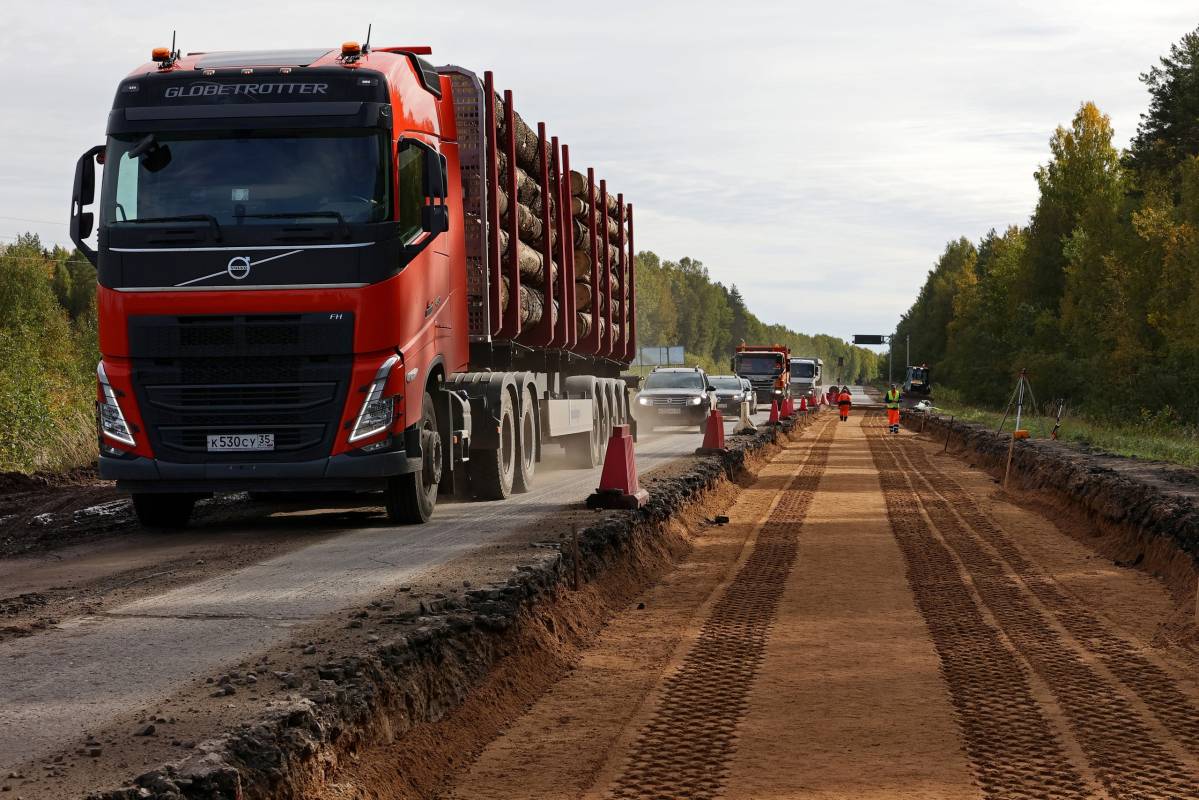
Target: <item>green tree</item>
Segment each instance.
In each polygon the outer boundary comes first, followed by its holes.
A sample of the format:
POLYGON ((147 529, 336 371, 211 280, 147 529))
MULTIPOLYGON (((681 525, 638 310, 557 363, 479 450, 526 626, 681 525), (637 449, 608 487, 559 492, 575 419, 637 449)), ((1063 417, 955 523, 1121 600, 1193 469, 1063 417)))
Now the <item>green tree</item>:
POLYGON ((1171 45, 1169 53, 1140 77, 1150 95, 1149 109, 1143 116, 1127 153, 1127 163, 1141 173, 1166 173, 1188 157, 1199 155, 1199 28, 1183 36, 1179 42, 1171 45))

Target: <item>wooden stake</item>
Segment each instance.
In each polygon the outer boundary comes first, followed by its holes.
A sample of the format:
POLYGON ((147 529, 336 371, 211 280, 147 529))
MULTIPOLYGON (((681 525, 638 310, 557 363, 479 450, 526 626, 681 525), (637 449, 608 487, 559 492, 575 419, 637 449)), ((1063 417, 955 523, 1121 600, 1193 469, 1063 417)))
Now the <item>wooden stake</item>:
POLYGON ((1011 441, 1010 441, 1005 470, 1003 482, 1003 489, 1006 490, 1008 485, 1008 479, 1014 451, 1014 445, 1016 440, 1014 434, 1013 435, 1011 441))
POLYGON ((572 576, 573 590, 578 591, 580 583, 579 574, 578 525, 573 523, 571 527, 572 549, 572 567, 573 565, 572 576))
POLYGON ((954 417, 952 414, 949 423, 947 427, 946 437, 942 453, 947 452, 948 445, 950 440, 952 425, 954 421, 954 417))

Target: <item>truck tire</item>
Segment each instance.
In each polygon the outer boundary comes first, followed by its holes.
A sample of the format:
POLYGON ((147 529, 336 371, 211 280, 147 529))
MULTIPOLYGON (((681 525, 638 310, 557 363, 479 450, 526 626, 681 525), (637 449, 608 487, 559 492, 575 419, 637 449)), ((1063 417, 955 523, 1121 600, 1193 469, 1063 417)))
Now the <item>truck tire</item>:
POLYGON ((422 468, 414 472, 388 478, 384 493, 386 513, 391 521, 400 524, 423 524, 431 518, 436 504, 441 473, 442 445, 438 431, 435 409, 431 395, 426 391, 422 401, 422 414, 419 426, 423 462, 422 468))
POLYGON ((481 500, 500 500, 508 498, 513 491, 518 451, 516 422, 511 393, 505 390, 502 394, 499 422, 499 447, 494 450, 472 450, 469 465, 469 470, 473 496, 481 500))
POLYGON ((599 405, 599 416, 600 424, 598 437, 600 444, 601 451, 606 449, 606 444, 612 435, 612 408, 609 381, 602 379, 596 383, 596 400, 599 405))
POLYGON ((538 427, 536 423, 533 400, 530 394, 526 392, 517 414, 517 455, 515 472, 513 480, 513 490, 518 493, 525 493, 531 490, 536 467, 538 427))
POLYGON ((196 499, 195 495, 183 494, 145 493, 133 493, 132 502, 135 513, 141 525, 148 528, 169 529, 180 529, 186 527, 191 517, 196 499))

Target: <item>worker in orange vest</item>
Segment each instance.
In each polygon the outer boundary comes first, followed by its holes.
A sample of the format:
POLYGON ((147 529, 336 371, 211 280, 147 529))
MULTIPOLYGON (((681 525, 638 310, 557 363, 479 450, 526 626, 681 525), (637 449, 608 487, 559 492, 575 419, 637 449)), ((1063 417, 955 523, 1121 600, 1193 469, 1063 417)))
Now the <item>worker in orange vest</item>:
POLYGON ((839 408, 841 422, 847 421, 852 404, 852 399, 848 386, 843 386, 837 397, 837 403, 839 408))

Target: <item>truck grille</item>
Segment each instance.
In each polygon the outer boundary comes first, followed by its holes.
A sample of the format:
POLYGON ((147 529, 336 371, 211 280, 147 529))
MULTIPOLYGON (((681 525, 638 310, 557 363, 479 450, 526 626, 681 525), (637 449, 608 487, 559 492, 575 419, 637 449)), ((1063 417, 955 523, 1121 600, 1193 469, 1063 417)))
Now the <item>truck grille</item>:
POLYGON ((353 315, 334 312, 297 315, 134 317, 129 322, 130 350, 133 357, 135 392, 151 444, 158 458, 181 463, 312 460, 329 456, 346 400, 352 367, 353 315), (273 433, 274 451, 207 453, 207 436, 233 433, 273 433))
POLYGON ((689 397, 649 397, 649 405, 656 406, 683 406, 687 404, 689 397))

